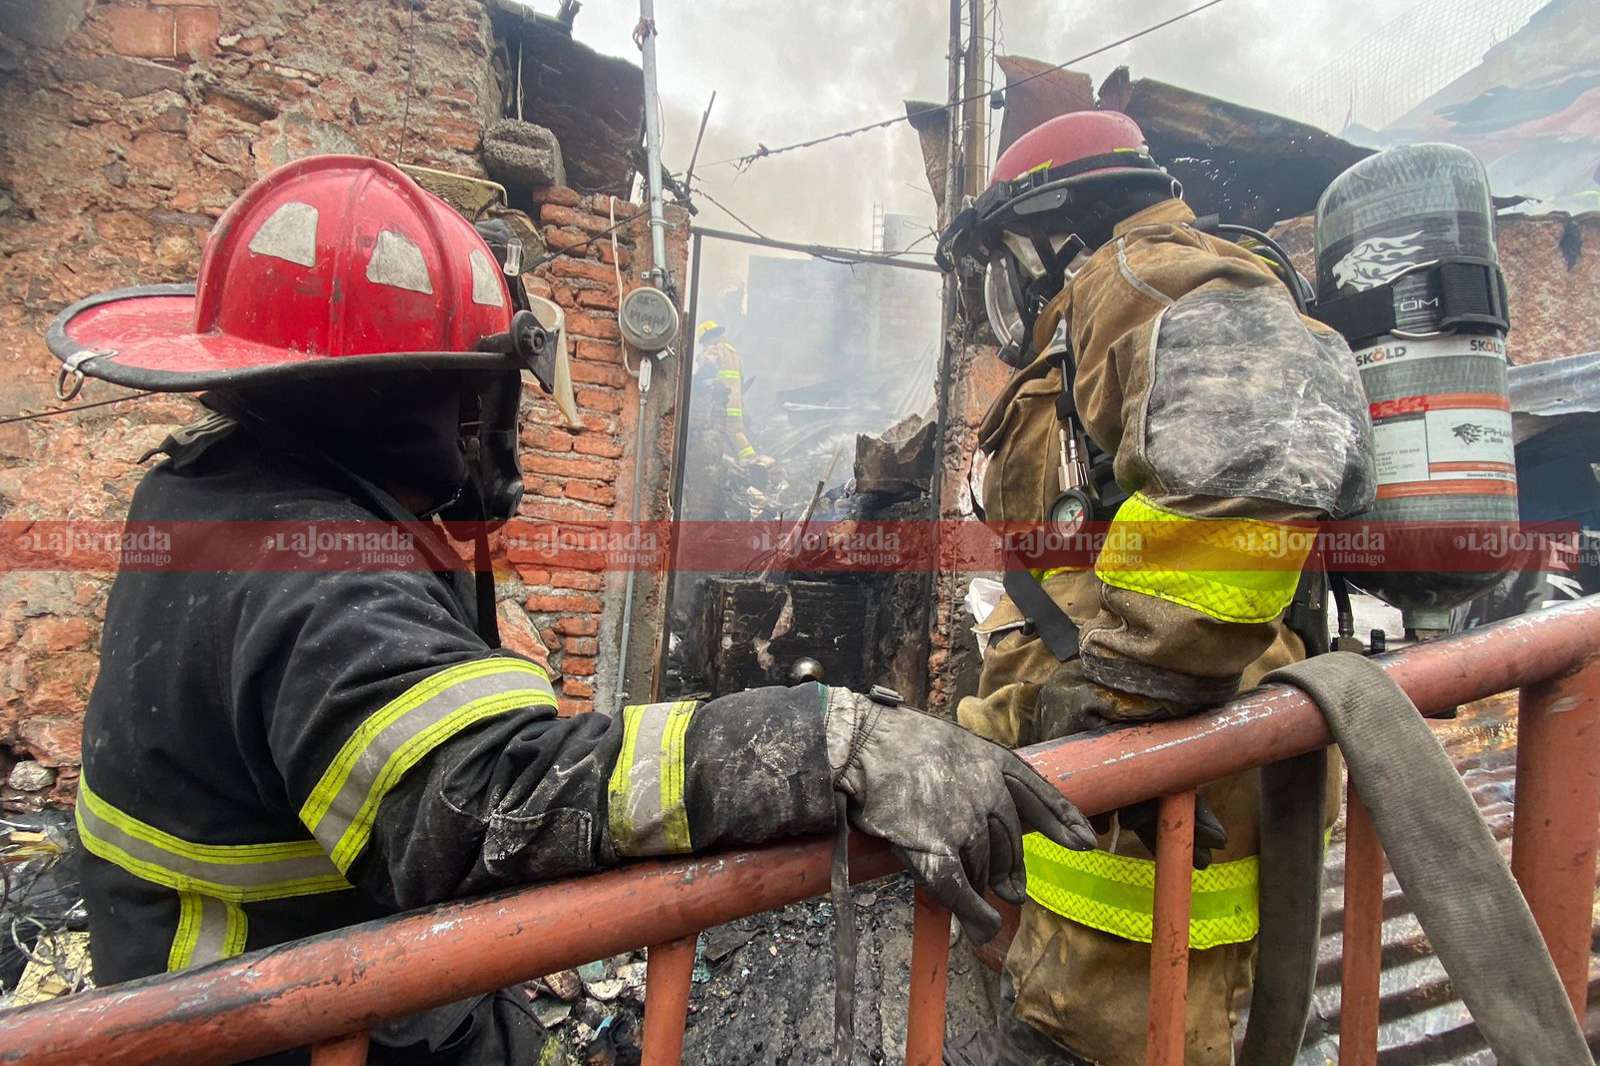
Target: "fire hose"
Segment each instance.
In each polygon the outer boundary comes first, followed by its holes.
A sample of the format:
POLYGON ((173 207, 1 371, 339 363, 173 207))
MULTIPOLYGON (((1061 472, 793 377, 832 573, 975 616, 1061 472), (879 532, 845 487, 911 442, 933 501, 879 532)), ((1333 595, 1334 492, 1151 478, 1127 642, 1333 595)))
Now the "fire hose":
MULTIPOLYGON (((1594 1062, 1550 955, 1526 903, 1464 783, 1414 704, 1376 662, 1351 652, 1333 652, 1273 672, 1264 679, 1300 687, 1318 704, 1347 763, 1350 785, 1368 807, 1392 869, 1434 951, 1498 1061, 1507 1066, 1587 1066, 1594 1062)), ((1319 934, 1323 775, 1304 760, 1325 758, 1325 752, 1263 767, 1262 774, 1260 959, 1240 1066, 1284 1066, 1298 1055, 1309 1014, 1319 934)))

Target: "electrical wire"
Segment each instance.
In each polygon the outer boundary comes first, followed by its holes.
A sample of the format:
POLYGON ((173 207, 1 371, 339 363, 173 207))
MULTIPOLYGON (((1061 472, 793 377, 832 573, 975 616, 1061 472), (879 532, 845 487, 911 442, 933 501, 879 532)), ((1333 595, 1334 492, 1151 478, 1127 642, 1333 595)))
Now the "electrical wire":
POLYGON ((577 245, 547 253, 524 268, 524 273, 532 272, 541 266, 563 256, 587 249, 597 241, 608 236, 636 219, 647 216, 648 211, 640 210, 611 224, 607 228, 593 234, 586 240, 577 245))
MULTIPOLYGON (((414 93, 416 60, 416 43, 415 32, 416 12, 421 0, 407 0, 409 11, 407 35, 408 55, 408 74, 404 105, 402 125, 398 133, 394 159, 397 164, 403 162, 403 155, 409 131, 409 120, 414 93)), ((520 76, 520 54, 519 56, 519 78, 520 76)))
POLYGON ((159 394, 152 391, 146 391, 116 398, 35 412, 26 412, 11 416, 0 418, 0 426, 64 415, 84 410, 143 399, 159 394))
MULTIPOLYGON (((910 115, 904 114, 818 137, 774 148, 759 144, 756 151, 706 164, 707 166, 730 165, 742 170, 757 161, 771 156, 804 149, 883 128, 936 112, 950 111, 974 100, 988 97, 989 93, 985 92, 944 104, 930 106, 910 115)), ((1208 0, 1201 4, 1130 34, 1025 77, 1007 87, 1011 89, 1119 47, 1211 8, 1224 0, 1208 0)))
POLYGON ((696 192, 703 196, 719 209, 752 234, 764 240, 772 239, 764 234, 714 197, 703 185, 696 192))

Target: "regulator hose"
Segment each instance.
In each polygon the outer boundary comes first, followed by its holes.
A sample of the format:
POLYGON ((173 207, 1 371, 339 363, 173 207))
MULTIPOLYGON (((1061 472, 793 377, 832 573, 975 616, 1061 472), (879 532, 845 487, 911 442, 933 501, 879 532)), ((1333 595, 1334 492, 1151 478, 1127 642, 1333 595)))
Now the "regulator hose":
MULTIPOLYGON (((1348 766, 1350 785, 1368 807, 1393 873, 1454 986, 1501 1066, 1592 1066, 1593 1061, 1556 969, 1526 903, 1463 781, 1413 703, 1375 661, 1350 652, 1331 652, 1270 673, 1262 681, 1290 684, 1305 691, 1319 706, 1348 766)), ((1248 1029, 1266 1026, 1257 1038, 1246 1032, 1244 1065, 1287 1066, 1298 1050, 1309 1008, 1309 987, 1294 986, 1295 1002, 1285 1003, 1289 990, 1261 989, 1275 980, 1298 981, 1314 967, 1318 928, 1298 905, 1280 909, 1280 899, 1298 899, 1318 910, 1321 866, 1311 872, 1303 861, 1292 861, 1268 892, 1269 855, 1301 853, 1306 835, 1320 842, 1320 819, 1308 833, 1309 794, 1320 775, 1289 776, 1292 760, 1263 771, 1261 966, 1248 1029), (1287 802, 1288 817, 1270 816, 1269 800, 1287 802), (1284 801, 1283 787, 1306 794, 1284 801), (1297 885, 1284 884, 1291 875, 1303 878, 1297 885)))

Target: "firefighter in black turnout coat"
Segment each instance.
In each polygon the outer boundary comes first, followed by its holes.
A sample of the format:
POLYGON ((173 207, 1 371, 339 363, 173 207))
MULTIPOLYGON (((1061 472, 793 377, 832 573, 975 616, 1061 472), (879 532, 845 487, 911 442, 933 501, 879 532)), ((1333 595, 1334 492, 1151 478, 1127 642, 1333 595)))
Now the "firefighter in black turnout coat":
MULTIPOLYGON (((930 716, 816 684, 559 718, 546 668, 498 647, 484 529, 517 511, 516 428, 523 369, 551 389, 565 347, 533 324, 526 297, 473 227, 386 162, 328 155, 291 162, 248 189, 213 230, 196 285, 123 290, 69 307, 51 328, 51 347, 71 371, 141 388, 203 392, 210 416, 174 434, 135 495, 129 522, 172 530, 171 565, 123 569, 112 591, 102 638, 102 667, 87 714, 79 814, 96 979, 103 984, 196 966, 377 916, 485 890, 590 871, 632 858, 734 846, 834 827, 839 794, 854 827, 890 841, 913 873, 981 939, 999 925, 981 892, 1022 899, 1024 823, 1069 847, 1091 847, 1095 838, 1078 812, 1010 753, 930 716), (324 541, 344 546, 381 533, 412 565, 319 566, 324 541), (433 518, 462 519, 477 533, 478 579, 462 567, 433 518)), ((520 995, 497 994, 378 1027, 371 1062, 532 1062, 542 1039, 520 995)))

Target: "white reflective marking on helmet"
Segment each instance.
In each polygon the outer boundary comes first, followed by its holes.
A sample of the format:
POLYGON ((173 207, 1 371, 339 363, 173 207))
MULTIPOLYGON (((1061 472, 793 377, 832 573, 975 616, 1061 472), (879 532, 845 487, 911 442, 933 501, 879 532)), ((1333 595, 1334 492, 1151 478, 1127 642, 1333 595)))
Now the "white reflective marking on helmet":
POLYGON ((504 307, 501 285, 499 281, 497 269, 480 250, 474 249, 469 254, 472 278, 472 298, 475 303, 500 308, 504 307))
POLYGON ((420 248, 405 236, 391 230, 379 231, 376 245, 366 270, 366 278, 373 282, 425 294, 433 294, 430 276, 420 248))
POLYGON ((316 234, 318 219, 318 208, 306 203, 290 201, 281 205, 259 227, 247 246, 251 252, 281 259, 307 267, 314 267, 316 263, 316 234))

